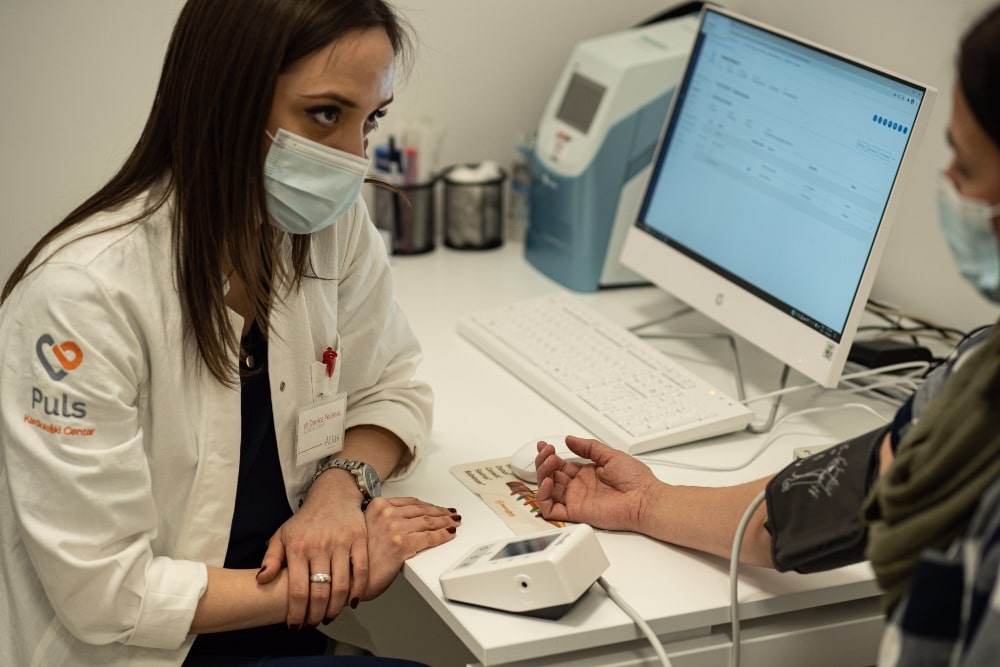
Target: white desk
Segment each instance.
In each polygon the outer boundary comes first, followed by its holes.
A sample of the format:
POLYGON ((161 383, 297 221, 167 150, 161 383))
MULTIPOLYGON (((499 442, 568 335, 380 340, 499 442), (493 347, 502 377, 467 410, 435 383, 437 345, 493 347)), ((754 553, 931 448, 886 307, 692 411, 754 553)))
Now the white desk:
MULTIPOLYGON (((332 635, 367 646, 379 654, 409 657, 434 665, 653 665, 659 663, 633 622, 595 585, 561 621, 542 620, 451 603, 442 598, 437 576, 475 545, 512 534, 497 516, 448 472, 452 465, 507 456, 516 446, 544 434, 582 431, 573 421, 455 333, 457 319, 484 308, 563 289, 524 261, 521 245, 509 243, 499 249, 476 253, 440 248, 426 255, 393 258, 399 300, 426 352, 420 374, 436 390, 435 425, 422 462, 409 478, 385 485, 387 495, 414 495, 458 510, 464 521, 454 541, 415 556, 386 594, 329 627, 332 635)), ((742 566, 739 596, 743 633, 742 665, 872 666, 882 625, 877 588, 865 563, 820 575, 807 576, 742 566)), ((729 561, 685 550, 636 535, 600 532, 600 540, 612 564, 604 576, 661 636, 676 667, 729 664, 729 561)), ((836 442, 876 426, 875 418, 858 410, 807 416, 783 426, 781 437, 752 464, 735 473, 709 473, 652 465, 659 478, 681 484, 724 485, 750 480, 774 472, 791 460, 793 447, 836 442)), ((676 309, 679 304, 659 290, 648 287, 578 295, 582 300, 627 326, 656 319, 676 309)), ((727 346, 720 342, 684 343, 673 341, 656 344, 735 396, 727 346)), ((762 436, 740 434, 656 453, 651 457, 708 465, 738 462, 755 449, 762 436)), ((775 389, 782 367, 741 341, 740 348, 749 397, 775 389)), ((816 390, 787 396, 780 415, 808 406, 845 402, 816 390)), ((678 330, 705 331, 714 327, 698 315, 688 315, 672 324, 678 330)), ((763 420, 771 404, 765 401, 755 407, 763 420)), ((789 384, 806 382, 794 372, 789 384)))

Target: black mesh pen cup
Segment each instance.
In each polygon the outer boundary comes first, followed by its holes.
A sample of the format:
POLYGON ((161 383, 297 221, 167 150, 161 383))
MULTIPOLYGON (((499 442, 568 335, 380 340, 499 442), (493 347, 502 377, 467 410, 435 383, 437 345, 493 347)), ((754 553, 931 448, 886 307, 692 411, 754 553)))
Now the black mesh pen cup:
POLYGON ((465 170, 461 167, 452 167, 443 173, 444 244, 452 249, 471 250, 480 250, 498 247, 503 243, 504 212, 503 207, 506 173, 498 167, 499 175, 493 178, 472 181, 455 176, 465 170))
POLYGON ((399 194, 385 187, 375 186, 373 220, 378 228, 390 232, 393 254, 405 255, 429 252, 435 248, 435 179, 425 183, 401 185, 397 186, 399 194))

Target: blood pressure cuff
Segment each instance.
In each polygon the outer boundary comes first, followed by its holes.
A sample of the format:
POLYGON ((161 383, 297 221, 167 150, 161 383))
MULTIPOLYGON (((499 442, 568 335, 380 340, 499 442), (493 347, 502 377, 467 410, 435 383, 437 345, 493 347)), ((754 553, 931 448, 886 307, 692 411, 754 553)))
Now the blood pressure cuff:
POLYGON ((876 478, 879 464, 879 447, 889 427, 883 427, 794 462, 776 475, 766 487, 767 528, 772 538, 772 560, 778 571, 794 570, 801 573, 822 571, 862 561, 867 535, 867 527, 861 516, 862 503, 876 478))

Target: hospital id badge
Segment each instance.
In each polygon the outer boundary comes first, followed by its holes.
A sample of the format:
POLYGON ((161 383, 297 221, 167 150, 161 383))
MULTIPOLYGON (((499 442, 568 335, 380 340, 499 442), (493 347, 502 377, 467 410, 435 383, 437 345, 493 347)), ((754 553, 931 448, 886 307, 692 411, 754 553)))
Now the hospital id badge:
POLYGON ((323 458, 341 451, 344 445, 346 402, 346 393, 337 395, 331 399, 315 403, 300 410, 298 414, 298 421, 296 433, 296 465, 299 466, 323 458))

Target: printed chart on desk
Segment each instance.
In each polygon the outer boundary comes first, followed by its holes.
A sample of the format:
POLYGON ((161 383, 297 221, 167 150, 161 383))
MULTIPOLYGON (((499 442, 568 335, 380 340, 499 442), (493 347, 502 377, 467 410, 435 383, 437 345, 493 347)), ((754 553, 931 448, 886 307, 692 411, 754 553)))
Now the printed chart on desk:
POLYGON ((555 521, 547 521, 542 517, 536 501, 536 490, 514 475, 506 458, 456 465, 450 469, 451 473, 482 500, 517 535, 524 535, 550 530, 554 527, 564 528, 566 523, 555 521))

